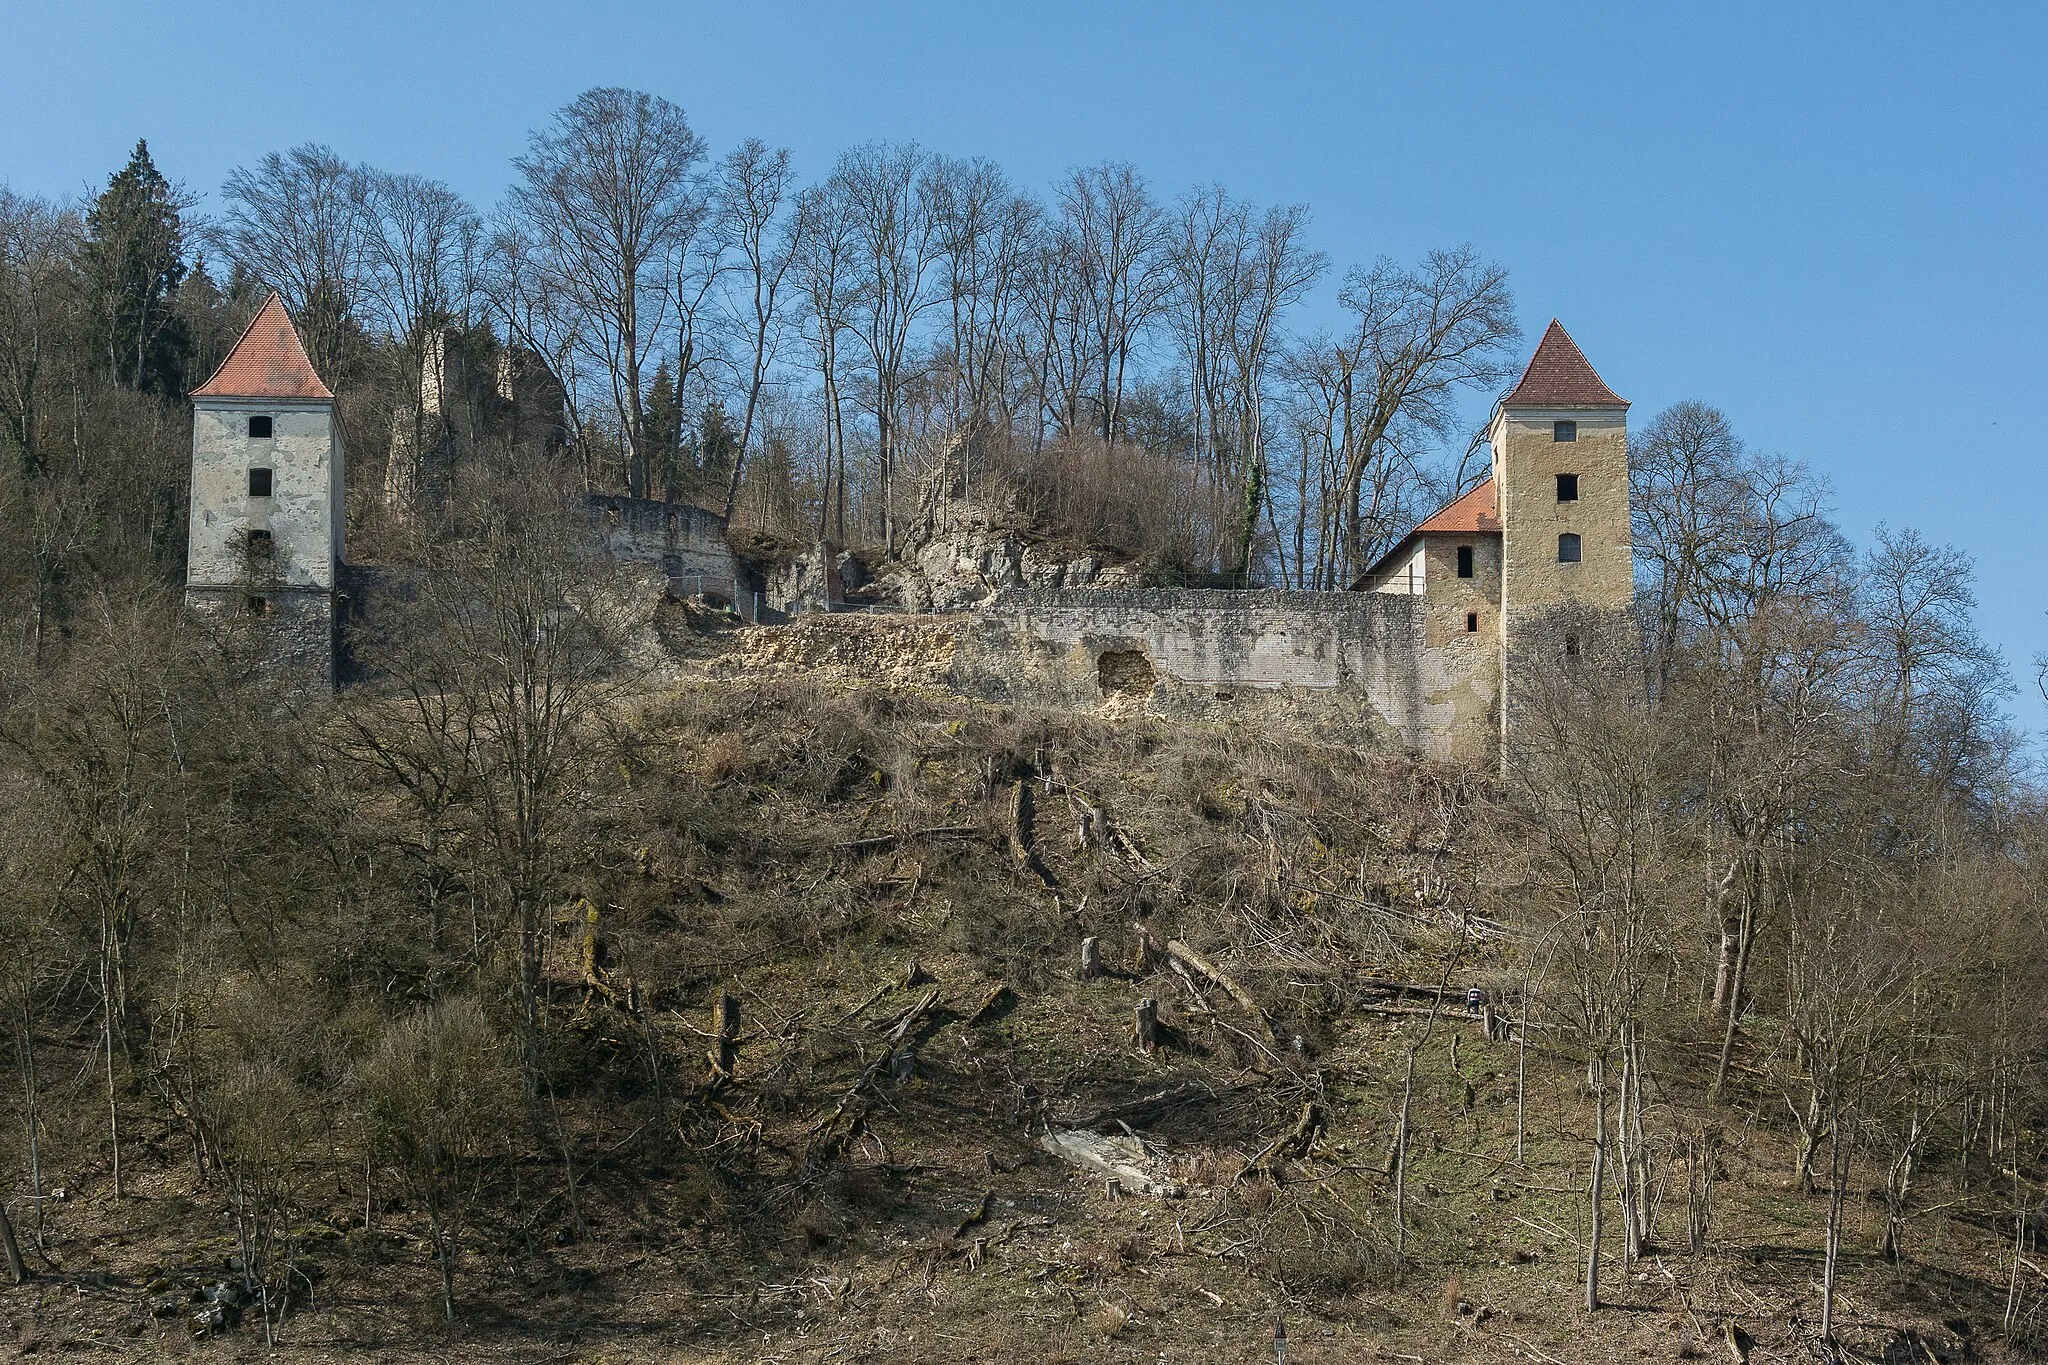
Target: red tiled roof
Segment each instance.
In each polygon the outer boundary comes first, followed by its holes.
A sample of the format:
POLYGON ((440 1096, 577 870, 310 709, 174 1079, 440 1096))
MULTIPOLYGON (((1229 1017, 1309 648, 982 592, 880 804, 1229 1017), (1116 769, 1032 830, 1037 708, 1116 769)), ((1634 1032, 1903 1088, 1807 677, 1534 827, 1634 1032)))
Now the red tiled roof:
POLYGON ((1498 533, 1501 529, 1495 483, 1490 476, 1477 486, 1417 526, 1412 534, 1435 533, 1498 533))
POLYGON ((213 376, 193 392, 193 397, 235 397, 293 399, 332 399, 332 393, 317 374, 279 297, 273 293, 213 376))
POLYGON ((1362 589, 1412 546, 1418 537, 1425 534, 1442 533, 1465 535, 1501 533, 1496 485, 1490 476, 1478 485, 1421 523, 1384 554, 1356 580, 1354 590, 1362 589))
POLYGON ((1503 399, 1503 406, 1554 408, 1625 408, 1630 405, 1608 388, 1558 321, 1552 319, 1517 386, 1503 399))

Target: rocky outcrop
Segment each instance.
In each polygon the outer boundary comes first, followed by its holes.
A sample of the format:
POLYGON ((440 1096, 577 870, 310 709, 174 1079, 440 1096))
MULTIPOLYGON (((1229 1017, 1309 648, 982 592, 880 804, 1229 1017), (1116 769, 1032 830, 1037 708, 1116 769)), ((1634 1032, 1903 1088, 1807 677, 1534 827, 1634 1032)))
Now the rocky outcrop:
POLYGON ((910 610, 947 612, 977 608, 1006 588, 1069 589, 1135 587, 1139 576, 1131 565, 1106 561, 1096 553, 1070 550, 1032 539, 1015 526, 1015 519, 974 504, 956 502, 945 507, 945 515, 909 537, 902 561, 879 581, 890 597, 910 610))

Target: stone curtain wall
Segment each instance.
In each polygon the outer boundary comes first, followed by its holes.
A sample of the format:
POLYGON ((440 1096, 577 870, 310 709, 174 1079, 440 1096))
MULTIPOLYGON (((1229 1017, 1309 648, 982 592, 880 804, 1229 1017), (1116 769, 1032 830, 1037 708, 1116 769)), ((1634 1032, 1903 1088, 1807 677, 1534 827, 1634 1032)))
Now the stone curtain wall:
POLYGON ((963 629, 951 676, 960 690, 992 700, 1090 708, 1121 699, 1170 715, 1219 719, 1247 709, 1296 711, 1306 725, 1354 732, 1358 741, 1396 746, 1439 759, 1486 760, 1496 727, 1497 646, 1489 634, 1448 636, 1429 630, 1424 599, 1386 594, 1156 589, 1009 589, 997 595, 963 629))
POLYGON ((598 533, 602 552, 617 564, 643 567, 667 579, 670 591, 678 595, 705 595, 730 602, 747 620, 754 620, 754 602, 728 545, 724 520, 713 512, 692 505, 631 498, 590 495, 586 500, 587 513, 598 533))

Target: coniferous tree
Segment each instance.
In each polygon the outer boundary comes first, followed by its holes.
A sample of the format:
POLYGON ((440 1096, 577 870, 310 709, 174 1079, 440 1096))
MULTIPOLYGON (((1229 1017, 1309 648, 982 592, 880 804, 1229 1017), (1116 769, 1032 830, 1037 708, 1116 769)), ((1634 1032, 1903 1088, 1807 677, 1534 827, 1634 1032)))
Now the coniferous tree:
POLYGON ((715 399, 705 405, 699 417, 697 440, 697 454, 699 473, 706 489, 722 489, 739 454, 739 434, 721 400, 715 399))
POLYGON ((181 197, 154 166, 145 141, 138 141, 127 165, 113 177, 88 216, 82 264, 94 344, 103 353, 114 381, 124 388, 174 399, 183 398, 190 344, 185 322, 175 304, 185 272, 181 197))
POLYGON ((652 473, 649 496, 658 488, 666 499, 673 500, 677 491, 680 452, 683 440, 684 417, 677 385, 672 381, 667 361, 663 359, 657 366, 646 403, 645 436, 652 473))

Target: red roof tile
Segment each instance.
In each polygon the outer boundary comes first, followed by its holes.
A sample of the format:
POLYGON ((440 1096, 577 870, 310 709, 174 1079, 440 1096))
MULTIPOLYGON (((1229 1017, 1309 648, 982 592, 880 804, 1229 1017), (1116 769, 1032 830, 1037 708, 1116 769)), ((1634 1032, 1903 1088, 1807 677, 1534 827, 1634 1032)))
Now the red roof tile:
POLYGON ((1629 405, 1605 384, 1558 321, 1552 319, 1517 386, 1503 399, 1503 406, 1551 408, 1625 408, 1629 405))
POLYGON ((278 296, 273 293, 213 376, 193 392, 194 397, 272 398, 316 400, 334 397, 310 363, 297 332, 278 296))
POLYGON ((1417 526, 1412 534, 1433 533, 1498 533, 1501 529, 1495 483, 1490 476, 1477 486, 1417 526))
POLYGON ((1418 525, 1361 575, 1353 585, 1354 590, 1363 589, 1406 552, 1420 535, 1438 533, 1468 535, 1501 533, 1496 486, 1490 475, 1478 485, 1418 525))

